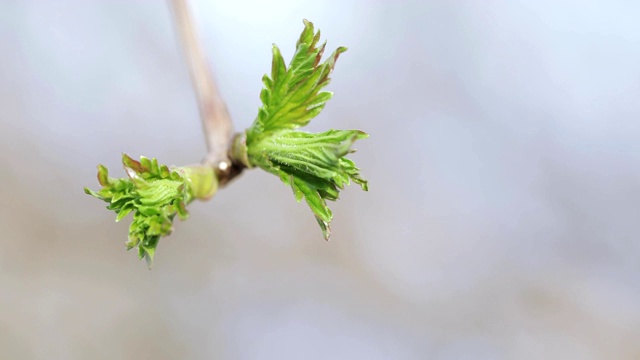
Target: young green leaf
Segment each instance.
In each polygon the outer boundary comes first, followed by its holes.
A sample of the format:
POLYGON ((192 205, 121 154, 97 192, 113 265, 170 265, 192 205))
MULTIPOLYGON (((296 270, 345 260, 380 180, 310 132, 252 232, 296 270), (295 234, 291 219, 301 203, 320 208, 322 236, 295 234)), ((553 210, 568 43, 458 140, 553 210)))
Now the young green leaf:
POLYGON ((244 141, 234 147, 237 157, 243 159, 247 166, 257 166, 277 176, 284 182, 292 187, 296 200, 300 201, 304 197, 322 230, 325 238, 329 239, 332 214, 325 200, 337 200, 341 189, 352 181, 360 185, 364 191, 368 190, 367 182, 359 176, 359 170, 353 161, 345 157, 356 140, 368 137, 366 133, 356 130, 331 130, 321 133, 310 133, 294 130, 308 124, 310 120, 319 114, 333 94, 329 92, 319 91, 330 82, 329 76, 339 55, 347 49, 340 46, 324 63, 320 62, 326 43, 318 46, 320 31, 314 32, 313 23, 304 20, 304 29, 297 43, 297 47, 292 59, 287 67, 278 48, 274 44, 271 77, 263 76, 264 87, 260 95, 262 105, 252 126, 247 130, 244 141))
POLYGON ((183 221, 189 216, 185 206, 195 198, 209 198, 218 186, 211 168, 198 166, 170 169, 165 165, 160 165, 155 158, 151 159, 144 157, 137 161, 123 153, 122 161, 128 178, 115 179, 109 177, 107 168, 101 165, 98 168, 98 179, 102 187, 98 192, 85 188, 86 193, 109 203, 108 208, 116 213, 116 221, 120 221, 129 213, 134 212, 133 219, 129 229, 129 236, 126 245, 128 250, 137 247, 140 259, 144 258, 150 268, 160 238, 168 235, 172 232, 174 219, 176 215, 183 221))
POLYGON ((368 137, 365 133, 355 130, 332 130, 322 133, 309 133, 292 130, 279 130, 268 135, 248 148, 248 157, 254 166, 258 166, 279 177, 282 181, 291 186, 298 203, 304 197, 315 216, 323 232, 324 236, 328 241, 330 234, 330 223, 332 219, 332 214, 325 200, 338 200, 339 191, 352 181, 360 185, 364 191, 368 190, 367 181, 360 177, 359 171, 354 162, 344 156, 350 152, 354 141, 368 137))
POLYGON ((273 45, 273 53, 271 77, 265 75, 263 79, 264 87, 260 95, 263 104, 253 124, 248 133, 248 141, 264 132, 286 129, 293 129, 307 125, 309 121, 321 112, 327 101, 333 96, 331 92, 320 92, 330 81, 329 77, 340 54, 346 51, 346 47, 338 47, 325 62, 320 63, 325 47, 326 42, 319 46, 320 31, 314 32, 314 25, 310 22, 304 19, 304 29, 297 43, 295 53, 287 68, 277 45, 273 45))

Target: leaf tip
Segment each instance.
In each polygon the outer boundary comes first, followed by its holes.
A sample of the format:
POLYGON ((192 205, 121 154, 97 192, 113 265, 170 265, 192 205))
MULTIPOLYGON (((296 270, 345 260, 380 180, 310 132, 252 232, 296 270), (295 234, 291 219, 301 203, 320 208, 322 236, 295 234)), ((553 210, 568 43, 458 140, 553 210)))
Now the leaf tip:
POLYGON ((145 260, 149 271, 152 270, 153 263, 153 259, 147 254, 145 254, 145 260))
POLYGON ((331 232, 330 223, 321 219, 320 218, 316 216, 316 219, 323 233, 323 236, 326 241, 330 241, 331 232))
POLYGON ((369 191, 368 182, 369 181, 364 181, 359 185, 361 185, 361 189, 368 192, 369 191))
POLYGON ((363 131, 358 130, 356 134, 356 139, 365 139, 370 137, 371 136, 367 133, 363 131))
POLYGON ((107 186, 109 184, 108 177, 108 170, 104 165, 100 164, 99 166, 98 164, 98 170, 97 177, 99 184, 103 186, 107 186))

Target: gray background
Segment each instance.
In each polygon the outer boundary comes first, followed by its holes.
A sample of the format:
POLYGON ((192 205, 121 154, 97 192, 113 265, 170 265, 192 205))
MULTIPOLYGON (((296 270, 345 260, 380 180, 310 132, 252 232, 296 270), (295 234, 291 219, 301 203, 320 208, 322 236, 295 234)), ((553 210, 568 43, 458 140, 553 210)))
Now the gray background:
POLYGON ((102 162, 120 176, 119 154, 154 156, 171 165, 198 162, 205 152, 195 100, 167 4, 161 1, 4 1, 0 3, 0 358, 6 359, 610 359, 640 359, 640 125, 640 31, 638 2, 628 1, 245 1, 196 1, 193 6, 202 40, 238 129, 249 127, 259 106, 260 77, 269 69, 271 43, 276 42, 289 57, 305 17, 315 22, 332 48, 344 44, 351 49, 339 60, 330 89, 337 94, 309 129, 354 128, 366 130, 372 137, 359 143, 354 157, 372 186, 368 194, 350 186, 332 207, 335 215, 333 241, 325 243, 311 214, 277 178, 257 170, 249 171, 209 202, 191 205, 191 218, 160 243, 153 271, 124 250, 128 221, 116 224, 102 203, 83 194, 83 186, 97 188, 95 165, 102 162))

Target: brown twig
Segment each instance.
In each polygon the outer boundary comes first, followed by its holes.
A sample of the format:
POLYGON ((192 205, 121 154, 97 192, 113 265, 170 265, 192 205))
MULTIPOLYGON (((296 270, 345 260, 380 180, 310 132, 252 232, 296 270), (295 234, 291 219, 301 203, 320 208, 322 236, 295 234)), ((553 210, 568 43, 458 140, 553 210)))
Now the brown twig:
POLYGON ((233 135, 233 126, 226 105, 222 99, 206 60, 196 34, 194 23, 188 9, 187 0, 171 0, 175 21, 190 71, 191 78, 196 95, 208 152, 204 162, 214 166, 221 178, 227 178, 232 167, 232 162, 229 158, 228 153, 233 135))

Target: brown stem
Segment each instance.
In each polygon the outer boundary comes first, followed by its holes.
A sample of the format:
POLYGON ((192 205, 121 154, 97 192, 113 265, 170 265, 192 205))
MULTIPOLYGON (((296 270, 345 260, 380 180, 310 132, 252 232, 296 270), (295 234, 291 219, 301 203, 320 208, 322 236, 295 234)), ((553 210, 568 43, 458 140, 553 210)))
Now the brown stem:
POLYGON ((204 162, 210 164, 223 176, 228 173, 232 166, 232 162, 228 156, 233 134, 233 126, 225 104, 221 97, 198 40, 194 23, 190 14, 186 0, 171 0, 175 21, 189 68, 192 82, 196 95, 208 152, 204 162))

